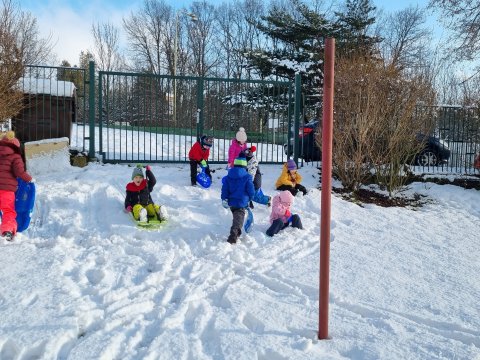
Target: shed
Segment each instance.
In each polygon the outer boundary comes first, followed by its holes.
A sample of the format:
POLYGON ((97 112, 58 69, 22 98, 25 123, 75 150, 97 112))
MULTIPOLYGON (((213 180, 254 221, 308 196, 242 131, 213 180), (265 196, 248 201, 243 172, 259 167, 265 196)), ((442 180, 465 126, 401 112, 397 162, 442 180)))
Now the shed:
POLYGON ((50 79, 34 78, 21 78, 19 81, 19 88, 24 92, 24 108, 18 115, 12 118, 12 128, 14 129, 19 140, 23 142, 66 137, 70 139, 71 135, 72 124, 76 118, 76 94, 75 85, 71 82, 50 79))

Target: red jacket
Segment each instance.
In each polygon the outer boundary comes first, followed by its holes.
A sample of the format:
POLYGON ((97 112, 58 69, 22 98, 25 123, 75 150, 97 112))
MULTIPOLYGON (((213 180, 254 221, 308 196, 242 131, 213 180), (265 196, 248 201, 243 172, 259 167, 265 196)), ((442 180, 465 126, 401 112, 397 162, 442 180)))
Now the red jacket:
POLYGON ((194 160, 198 162, 202 161, 203 160, 207 161, 209 156, 210 149, 209 148, 205 149, 203 149, 199 141, 196 141, 190 150, 188 155, 190 160, 194 160))
POLYGON ((22 179, 27 182, 31 182, 32 178, 25 170, 25 166, 21 156, 20 148, 11 142, 4 140, 0 140, 0 190, 16 191, 18 186, 17 177, 23 178, 22 179))

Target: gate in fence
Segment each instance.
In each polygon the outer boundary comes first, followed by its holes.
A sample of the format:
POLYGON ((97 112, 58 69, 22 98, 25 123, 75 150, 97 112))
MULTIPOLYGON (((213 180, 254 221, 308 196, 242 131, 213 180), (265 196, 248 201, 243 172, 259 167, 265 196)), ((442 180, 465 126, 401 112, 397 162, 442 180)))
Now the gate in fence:
POLYGON ((230 79, 170 76, 100 71, 98 75, 98 115, 95 121, 97 125, 100 152, 104 162, 188 162, 188 153, 193 143, 202 135, 209 135, 215 138, 210 154, 210 163, 225 163, 228 158, 228 149, 232 139, 240 127, 246 128, 249 143, 257 146, 257 157, 263 162, 282 162, 287 159, 282 145, 287 141, 294 114, 293 84, 289 82, 239 80, 230 79))

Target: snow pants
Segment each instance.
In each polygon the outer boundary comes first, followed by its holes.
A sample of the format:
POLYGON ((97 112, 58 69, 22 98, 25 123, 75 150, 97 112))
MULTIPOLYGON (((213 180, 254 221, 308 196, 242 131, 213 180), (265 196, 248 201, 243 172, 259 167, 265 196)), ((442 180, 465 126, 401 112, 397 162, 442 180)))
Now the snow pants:
POLYGON ((15 193, 12 191, 0 190, 0 210, 2 213, 2 221, 0 227, 0 235, 7 231, 15 234, 17 230, 16 214, 15 207, 15 193))
MULTIPOLYGON (((271 237, 278 233, 281 230, 289 226, 290 222, 284 223, 280 218, 273 221, 273 222, 269 228, 267 229, 266 234, 271 237)), ((303 229, 302 225, 301 220, 298 214, 296 214, 291 216, 291 222, 291 226, 299 229, 303 229)))
POLYGON ((243 226, 245 218, 246 210, 245 208, 230 207, 233 217, 232 225, 230 230, 230 234, 227 240, 230 243, 235 244, 242 232, 241 230, 243 226))
POLYGON ((141 204, 136 204, 133 208, 132 210, 134 218, 138 221, 140 218, 140 212, 143 207, 147 210, 147 216, 150 217, 155 217, 159 213, 160 207, 159 205, 150 203, 146 206, 142 206, 141 204))

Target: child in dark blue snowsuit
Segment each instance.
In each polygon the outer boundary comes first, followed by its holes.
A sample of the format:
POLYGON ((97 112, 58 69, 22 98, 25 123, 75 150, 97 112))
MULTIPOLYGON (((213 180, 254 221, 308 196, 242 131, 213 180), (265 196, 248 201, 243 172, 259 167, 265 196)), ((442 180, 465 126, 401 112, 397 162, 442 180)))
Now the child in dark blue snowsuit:
POLYGON ((235 244, 242 232, 241 229, 244 223, 246 208, 255 195, 255 191, 252 178, 246 169, 247 165, 246 158, 239 156, 234 161, 234 166, 229 170, 227 175, 222 180, 221 198, 223 206, 231 210, 233 217, 232 225, 230 230, 230 234, 227 240, 230 244, 235 244))

